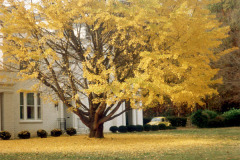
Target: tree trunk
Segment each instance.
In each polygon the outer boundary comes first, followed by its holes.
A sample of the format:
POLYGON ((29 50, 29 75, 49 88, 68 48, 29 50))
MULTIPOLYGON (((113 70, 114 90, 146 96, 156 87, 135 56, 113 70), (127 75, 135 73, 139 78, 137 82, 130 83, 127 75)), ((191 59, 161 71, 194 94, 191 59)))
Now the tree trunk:
POLYGON ((89 138, 104 138, 103 131, 103 124, 100 124, 97 129, 93 129, 93 127, 90 128, 89 138))

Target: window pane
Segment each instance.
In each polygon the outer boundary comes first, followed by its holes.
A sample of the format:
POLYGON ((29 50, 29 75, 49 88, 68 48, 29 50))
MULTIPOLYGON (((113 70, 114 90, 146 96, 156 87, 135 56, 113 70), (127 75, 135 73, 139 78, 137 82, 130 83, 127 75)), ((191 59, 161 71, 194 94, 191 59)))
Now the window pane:
POLYGON ((41 108, 42 107, 38 106, 38 119, 41 119, 41 108))
POLYGON ((27 119, 34 119, 34 107, 32 106, 27 106, 27 119))
POLYGON ((27 105, 34 105, 34 93, 27 93, 27 105))
POLYGON ((37 96, 38 105, 42 104, 41 103, 40 97, 40 93, 38 93, 37 96))
POLYGON ((23 94, 23 92, 20 92, 20 105, 23 105, 24 101, 23 94))
POLYGON ((23 116, 24 113, 23 107, 24 108, 25 107, 21 106, 20 107, 20 119, 23 119, 24 118, 24 114, 23 116))

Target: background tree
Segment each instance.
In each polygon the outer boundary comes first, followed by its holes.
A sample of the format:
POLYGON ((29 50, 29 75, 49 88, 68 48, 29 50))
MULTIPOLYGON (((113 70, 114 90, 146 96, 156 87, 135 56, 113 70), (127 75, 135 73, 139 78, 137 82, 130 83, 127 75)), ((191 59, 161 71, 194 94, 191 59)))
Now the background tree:
MULTIPOLYGON (((219 111, 223 112, 228 110, 232 108, 238 108, 240 103, 240 51, 239 49, 235 51, 225 55, 215 63, 214 62, 213 67, 220 69, 217 77, 223 77, 223 84, 219 84, 217 87, 219 94, 218 96, 214 96, 214 99, 210 99, 205 103, 212 108, 215 105, 219 105, 219 111), (219 103, 216 102, 221 102, 219 103)), ((217 15, 217 17, 223 24, 225 26, 230 25, 229 37, 227 39, 223 40, 223 44, 219 48, 219 50, 223 50, 234 47, 240 47, 240 1, 236 0, 222 0, 218 3, 214 4, 210 7, 211 11, 217 15)))
POLYGON ((174 103, 185 103, 192 104, 200 101, 204 95, 217 92, 208 86, 214 84, 219 80, 211 80, 218 71, 209 66, 210 60, 217 60, 221 54, 215 54, 214 49, 220 45, 222 39, 227 37, 228 27, 219 28, 220 24, 206 8, 210 0, 150 0, 130 0, 126 3, 122 3, 116 0, 103 1, 95 0, 44 0, 34 3, 29 3, 11 0, 4 3, 0 10, 1 31, 4 40, 1 48, 4 54, 5 63, 10 64, 14 67, 21 65, 21 69, 18 75, 24 79, 38 79, 38 87, 45 86, 74 113, 78 115, 83 123, 90 128, 89 137, 103 138, 103 124, 130 109, 129 106, 119 114, 115 114, 124 101, 130 101, 132 108, 147 106, 154 101, 162 103, 164 96, 169 98, 174 103), (74 101, 75 105, 70 104, 69 100, 74 101))

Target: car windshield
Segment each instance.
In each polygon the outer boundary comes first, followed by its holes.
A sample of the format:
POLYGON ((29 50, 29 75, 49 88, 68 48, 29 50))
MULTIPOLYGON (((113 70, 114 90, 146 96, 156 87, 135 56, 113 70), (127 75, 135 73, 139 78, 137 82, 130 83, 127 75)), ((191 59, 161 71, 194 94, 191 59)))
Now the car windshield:
POLYGON ((160 123, 161 119, 159 118, 154 118, 150 121, 153 122, 159 121, 160 123))

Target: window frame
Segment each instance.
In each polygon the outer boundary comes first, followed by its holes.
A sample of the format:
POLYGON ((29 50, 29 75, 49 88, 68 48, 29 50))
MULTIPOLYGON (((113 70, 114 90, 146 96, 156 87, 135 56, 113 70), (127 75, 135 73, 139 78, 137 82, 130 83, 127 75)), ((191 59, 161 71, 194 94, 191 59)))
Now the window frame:
POLYGON ((40 95, 41 97, 41 93, 37 92, 20 92, 19 97, 20 97, 19 114, 20 122, 42 122, 42 101, 40 95), (33 93, 34 103, 33 105, 28 105, 27 103, 27 99, 28 101, 27 95, 31 93, 33 93), (33 110, 34 114, 32 115, 35 117, 31 118, 28 118, 28 107, 32 107, 34 108, 33 110), (21 118, 21 106, 23 106, 23 114, 23 118, 21 118), (21 94, 23 94, 23 105, 21 103, 21 94), (40 118, 38 118, 39 116, 38 109, 40 106, 40 118), (37 102, 39 102, 38 99, 38 95, 40 99, 40 104, 37 102))

